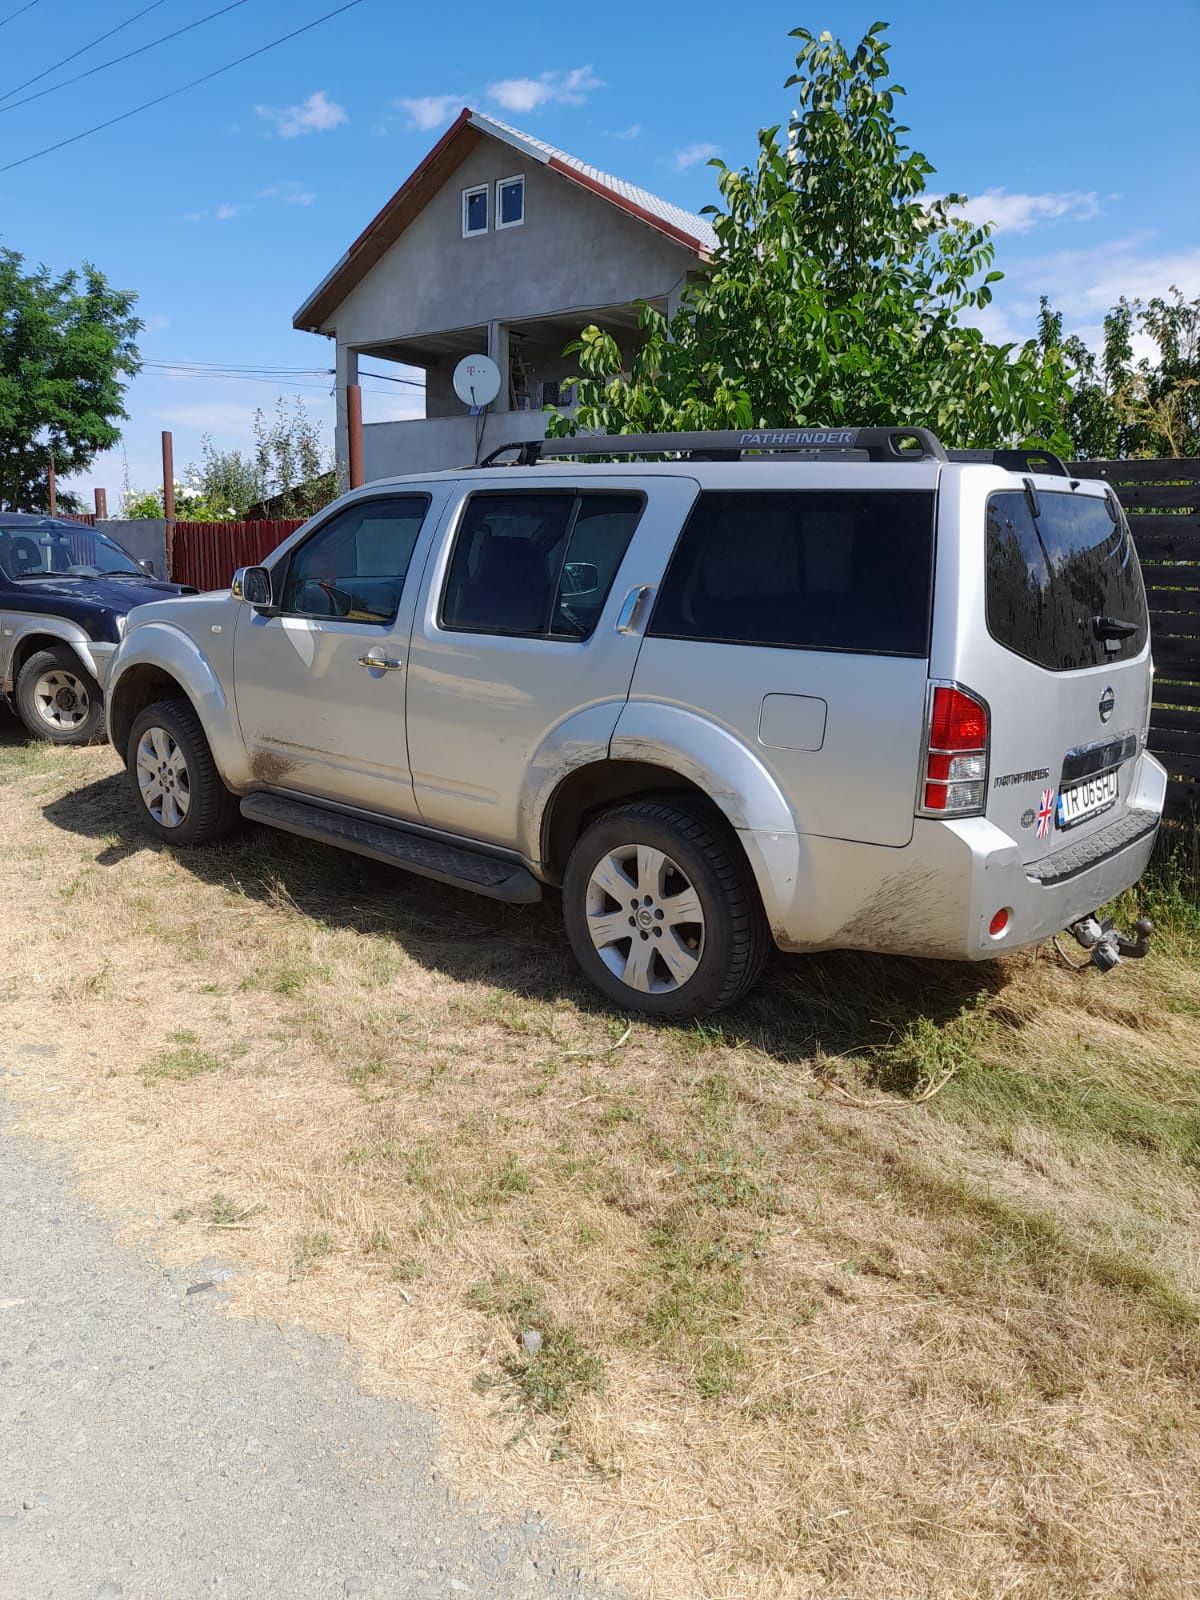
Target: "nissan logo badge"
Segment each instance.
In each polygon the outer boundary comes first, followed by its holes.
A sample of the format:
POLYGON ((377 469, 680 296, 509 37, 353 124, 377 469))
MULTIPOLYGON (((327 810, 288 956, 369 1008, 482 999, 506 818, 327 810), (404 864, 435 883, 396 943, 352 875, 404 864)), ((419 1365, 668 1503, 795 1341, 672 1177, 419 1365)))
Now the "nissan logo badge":
POLYGON ((1103 723, 1107 723, 1113 714, 1115 707, 1115 694, 1112 686, 1107 686, 1099 699, 1098 707, 1100 719, 1103 723))

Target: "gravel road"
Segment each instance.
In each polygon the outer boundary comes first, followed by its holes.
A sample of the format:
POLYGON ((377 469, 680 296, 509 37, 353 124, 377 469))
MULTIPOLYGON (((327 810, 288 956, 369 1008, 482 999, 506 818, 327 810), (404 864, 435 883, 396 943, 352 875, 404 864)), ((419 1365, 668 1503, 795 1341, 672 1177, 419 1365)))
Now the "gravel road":
POLYGON ((386 1600, 590 1600, 600 1592, 582 1578, 567 1546, 533 1511, 511 1524, 451 1495, 438 1479, 433 1420, 408 1406, 360 1394, 338 1342, 221 1314, 222 1263, 211 1258, 189 1272, 164 1271, 140 1251, 117 1245, 106 1222, 80 1201, 63 1170, 41 1148, 0 1129, 0 1595, 5 1600, 182 1600, 216 1596, 301 1600, 356 1595, 386 1600))

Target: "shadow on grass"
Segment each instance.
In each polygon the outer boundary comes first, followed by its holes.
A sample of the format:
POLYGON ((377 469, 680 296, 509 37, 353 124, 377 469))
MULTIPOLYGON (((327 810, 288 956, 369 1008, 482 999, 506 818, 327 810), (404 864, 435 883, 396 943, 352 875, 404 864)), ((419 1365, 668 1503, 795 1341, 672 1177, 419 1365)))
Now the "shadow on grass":
MULTIPOLYGON (((395 940, 413 960, 456 979, 483 980, 544 1002, 566 997, 585 1011, 618 1013, 578 975, 567 946, 556 895, 533 907, 510 906, 381 866, 357 856, 267 829, 249 827, 217 846, 169 851, 199 881, 268 905, 285 900, 319 924, 395 940)), ((747 1041, 783 1063, 809 1059, 815 1054, 870 1053, 883 1049, 915 1024, 943 1024, 1003 988, 1009 979, 1003 965, 938 962, 849 952, 806 956, 775 955, 760 986, 740 1006, 697 1028, 702 1036, 731 1043, 747 1041)), ((168 849, 140 829, 121 773, 65 794, 44 807, 44 816, 58 828, 102 842, 96 863, 110 869, 141 853, 168 849)))

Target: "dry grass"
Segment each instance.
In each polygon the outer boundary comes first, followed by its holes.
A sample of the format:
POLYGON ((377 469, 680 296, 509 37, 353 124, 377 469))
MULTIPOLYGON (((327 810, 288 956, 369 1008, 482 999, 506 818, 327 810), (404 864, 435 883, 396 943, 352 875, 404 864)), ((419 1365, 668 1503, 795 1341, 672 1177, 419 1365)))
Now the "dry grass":
POLYGON ((552 908, 504 909, 293 841, 253 833, 219 851, 173 857, 135 832, 111 751, 46 752, 0 737, 0 1045, 25 1076, 4 1079, 25 1127, 67 1146, 90 1193, 152 1235, 166 1258, 189 1261, 216 1248, 242 1261, 235 1308, 343 1334, 363 1359, 364 1382, 436 1408, 454 1476, 504 1502, 533 1500, 584 1532, 601 1570, 655 1598, 826 1596, 841 1600, 1188 1599, 1200 1591, 1200 1426, 1197 1422, 1200 917, 1182 890, 1163 890, 1169 933, 1158 956, 1106 978, 1068 973, 1044 952, 977 969, 847 956, 777 962, 759 994, 715 1028, 631 1030, 575 980, 552 908), (954 1070, 944 1089, 925 1104, 863 1111, 846 1101, 913 1097, 954 1070))

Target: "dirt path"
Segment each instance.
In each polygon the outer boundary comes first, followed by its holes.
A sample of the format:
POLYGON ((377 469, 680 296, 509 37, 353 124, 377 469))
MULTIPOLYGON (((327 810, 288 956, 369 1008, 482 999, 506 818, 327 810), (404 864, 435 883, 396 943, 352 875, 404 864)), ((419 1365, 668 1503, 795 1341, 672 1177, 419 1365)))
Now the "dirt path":
MULTIPOLYGON (((34 1142, 7 1136, 0 1145, 0 1590, 15 1600, 96 1600, 287 1596, 291 1600, 356 1595, 402 1600, 519 1600, 560 1600, 588 1593, 536 1514, 506 1525, 453 1498, 438 1479, 432 1421, 413 1407, 360 1394, 339 1342, 220 1314, 231 1267, 215 1257, 164 1273, 143 1252, 117 1246, 107 1225, 78 1199, 61 1167, 34 1142)), ((38 1045, 28 1040, 22 1049, 0 1051, 4 1068, 15 1073, 38 1045)))

